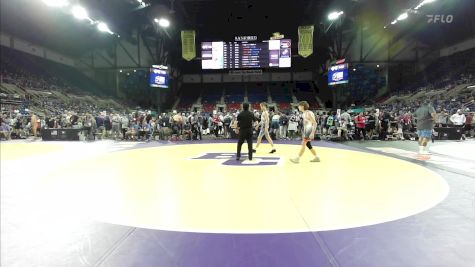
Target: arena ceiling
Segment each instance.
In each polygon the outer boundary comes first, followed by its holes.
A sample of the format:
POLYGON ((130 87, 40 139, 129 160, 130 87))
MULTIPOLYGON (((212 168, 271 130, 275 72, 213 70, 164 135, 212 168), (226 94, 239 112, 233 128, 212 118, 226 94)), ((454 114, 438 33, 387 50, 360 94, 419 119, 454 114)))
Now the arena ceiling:
MULTIPOLYGON (((297 39, 297 26, 305 24, 313 24, 317 26, 317 31, 327 28, 321 22, 328 24, 326 17, 329 12, 340 9, 345 11, 345 21, 343 28, 351 31, 355 25, 363 23, 367 29, 380 29, 396 17, 407 8, 416 5, 420 0, 272 0, 142 0, 149 6, 141 7, 137 0, 81 0, 80 2, 89 12, 91 17, 107 22, 112 31, 119 33, 124 38, 130 38, 132 32, 137 29, 153 38, 167 38, 170 50, 179 48, 179 31, 183 29, 195 29, 198 34, 198 40, 232 40, 235 35, 249 35, 268 36, 277 31, 283 33, 293 39, 297 39), (166 31, 159 28, 152 20, 158 16, 169 16, 172 24, 166 31)), ((1 30, 16 35, 29 41, 43 45, 72 56, 78 56, 93 48, 109 47, 114 41, 114 37, 99 32, 92 26, 76 21, 71 15, 46 6, 39 0, 1 0, 1 30)), ((424 13, 414 17, 414 23, 401 23, 389 29, 402 36, 413 36, 430 45, 443 46, 475 35, 475 23, 469 11, 475 10, 475 0, 448 0, 436 2, 424 11, 428 13, 454 15, 454 25, 428 25, 424 13)))

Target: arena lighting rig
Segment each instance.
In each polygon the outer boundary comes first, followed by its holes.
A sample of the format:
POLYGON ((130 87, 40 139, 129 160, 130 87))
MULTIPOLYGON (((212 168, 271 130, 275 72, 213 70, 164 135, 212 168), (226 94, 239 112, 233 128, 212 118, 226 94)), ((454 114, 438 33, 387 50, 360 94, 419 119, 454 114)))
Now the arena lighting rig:
POLYGON ((337 20, 340 16, 344 14, 344 12, 342 11, 338 11, 340 12, 332 12, 328 15, 328 19, 332 21, 337 20))
POLYGON ((418 13, 418 10, 425 5, 437 1, 435 0, 422 0, 417 6, 407 9, 404 13, 400 14, 397 18, 388 24, 384 26, 385 29, 391 26, 392 25, 394 25, 400 21, 407 19, 409 16, 409 14, 414 14, 418 13))
POLYGON ((69 5, 69 1, 67 0, 42 0, 45 4, 51 7, 64 7, 69 5))
MULTIPOLYGON (((86 9, 79 5, 72 5, 71 1, 67 0, 42 0, 43 3, 50 7, 57 8, 63 8, 64 12, 70 14, 79 20, 87 20, 92 25, 96 25, 97 29, 101 32, 105 32, 118 37, 120 37, 120 35, 115 34, 104 21, 96 20, 90 18, 88 13, 86 9)), ((139 1, 140 5, 144 5, 145 3, 143 1, 139 1)))
POLYGON ((161 19, 155 18, 154 20, 157 24, 158 22, 158 25, 164 28, 166 28, 170 26, 170 21, 168 19, 164 18, 159 18, 161 19))

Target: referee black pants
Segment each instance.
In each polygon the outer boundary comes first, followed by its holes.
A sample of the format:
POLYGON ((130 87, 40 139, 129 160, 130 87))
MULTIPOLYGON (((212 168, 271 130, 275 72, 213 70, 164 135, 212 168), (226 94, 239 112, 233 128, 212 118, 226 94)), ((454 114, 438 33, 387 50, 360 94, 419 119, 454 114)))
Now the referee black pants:
POLYGON ((246 142, 247 140, 248 148, 248 156, 249 160, 252 160, 252 148, 253 150, 252 143, 252 130, 247 130, 243 131, 240 131, 239 134, 239 139, 237 149, 237 158, 240 158, 241 156, 241 148, 245 140, 246 142))

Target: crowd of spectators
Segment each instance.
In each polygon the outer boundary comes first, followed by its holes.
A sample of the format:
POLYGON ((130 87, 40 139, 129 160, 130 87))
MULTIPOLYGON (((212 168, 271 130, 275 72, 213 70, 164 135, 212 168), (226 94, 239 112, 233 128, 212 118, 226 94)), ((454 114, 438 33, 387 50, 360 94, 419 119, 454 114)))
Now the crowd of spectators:
POLYGON ((455 77, 447 76, 442 78, 438 81, 433 83, 426 83, 416 87, 411 86, 404 88, 402 88, 390 93, 390 97, 395 95, 398 96, 409 95, 420 92, 428 92, 433 91, 439 89, 443 89, 449 91, 459 85, 466 84, 475 83, 475 75, 471 73, 462 73, 455 77))
MULTIPOLYGON (((6 83, 13 84, 20 88, 27 99, 31 97, 28 90, 41 91, 53 91, 51 90, 61 91, 65 93, 78 92, 82 91, 78 88, 73 86, 57 76, 51 75, 33 64, 34 63, 22 62, 25 63, 20 65, 19 58, 15 56, 16 52, 2 50, 1 62, 2 66, 0 73, 0 83, 6 83)), ((22 60, 26 60, 23 57, 22 60)))
MULTIPOLYGON (((43 129, 70 128, 83 129, 81 136, 83 140, 90 140, 110 138, 117 140, 200 140, 206 138, 235 138, 236 119, 239 111, 234 109, 227 112, 200 112, 178 111, 159 114, 150 111, 137 109, 132 112, 78 101, 65 103, 59 99, 52 98, 47 96, 37 97, 27 105, 2 105, 2 113, 0 130, 2 138, 26 138, 32 135, 37 137, 43 129)), ((398 101, 388 104, 378 104, 356 108, 350 107, 339 110, 322 110, 314 111, 318 123, 317 138, 335 140, 372 139, 387 140, 415 138, 415 122, 412 114, 419 106, 419 99, 408 101, 398 101)), ((445 93, 433 95, 430 100, 437 111, 436 125, 442 127, 463 126, 466 130, 468 136, 472 136, 471 129, 473 121, 473 111, 475 111, 474 90, 467 93, 451 96, 445 93), (464 115, 464 121, 454 121, 453 116, 460 113, 464 115)), ((290 140, 299 139, 302 126, 302 118, 296 110, 276 111, 271 109, 269 130, 272 138, 279 140, 290 140)), ((256 118, 260 118, 259 110, 254 110, 256 118)), ((470 78, 464 82, 471 82, 470 78)))
MULTIPOLYGON (((84 110, 94 110, 94 106, 78 108, 58 109, 64 111, 45 116, 39 115, 27 110, 22 112, 15 110, 2 112, 0 131, 3 138, 27 138, 31 136, 37 137, 43 129, 82 129, 81 136, 83 140, 109 139, 138 141, 165 140, 191 140, 236 138, 235 130, 238 112, 215 112, 211 113, 191 112, 182 113, 174 112, 158 114, 145 110, 138 110, 133 112, 119 111, 88 112, 84 110)), ((415 103, 403 106, 401 102, 390 105, 384 105, 358 109, 352 108, 335 111, 314 111, 318 123, 317 138, 332 140, 366 140, 370 139, 385 140, 414 140, 416 136, 415 121, 413 115, 419 104, 415 103)), ((302 118, 298 111, 284 112, 270 111, 270 121, 269 130, 272 138, 278 140, 297 140, 301 138, 302 118)), ((474 111, 464 107, 460 102, 452 103, 451 109, 446 109, 446 105, 441 106, 432 102, 437 111, 436 122, 436 127, 464 127, 467 136, 473 136, 472 128, 474 111)), ((260 119, 260 111, 254 110, 255 117, 260 119)), ((259 133, 256 127, 255 134, 259 133)))

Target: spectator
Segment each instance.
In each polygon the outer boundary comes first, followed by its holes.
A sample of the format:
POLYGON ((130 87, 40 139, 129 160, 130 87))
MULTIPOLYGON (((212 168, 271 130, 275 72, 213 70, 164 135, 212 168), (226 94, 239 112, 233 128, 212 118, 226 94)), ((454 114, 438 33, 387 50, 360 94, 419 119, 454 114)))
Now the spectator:
POLYGON ((107 114, 104 118, 105 137, 107 137, 111 136, 112 126, 111 117, 108 115, 107 114))
POLYGON ((381 114, 381 128, 379 140, 385 140, 387 135, 391 119, 390 113, 382 111, 380 114, 381 114))
POLYGON ((230 138, 231 121, 232 119, 231 114, 228 112, 224 118, 223 124, 224 126, 224 137, 226 138, 230 138))
POLYGON ((331 135, 331 128, 333 127, 334 123, 334 115, 329 113, 328 114, 327 118, 326 116, 325 125, 325 131, 327 135, 331 135))
POLYGON ((274 112, 274 115, 272 116, 271 123, 271 135, 276 138, 273 139, 280 139, 280 116, 279 112, 274 112))
POLYGON ((35 115, 37 114, 32 113, 31 118, 31 122, 30 120, 31 125, 32 133, 34 137, 37 137, 37 133, 39 127, 40 129, 40 123, 38 122, 39 118, 35 115))
POLYGON ((438 111, 436 115, 436 125, 439 127, 446 127, 448 123, 448 117, 449 115, 445 109, 438 109, 438 111))
POLYGON ((349 138, 348 133, 348 129, 350 126, 351 119, 351 115, 346 111, 340 115, 340 125, 338 128, 338 137, 342 139, 340 140, 348 140, 349 138))
POLYGON ((286 113, 287 114, 282 113, 279 120, 279 128, 280 134, 278 135, 282 138, 280 139, 285 139, 287 138, 288 124, 289 121, 288 116, 290 114, 286 113))
POLYGON ((11 138, 11 128, 2 118, 0 121, 0 138, 5 138, 3 139, 10 140, 11 138))
POLYGON ((471 130, 472 132, 473 116, 474 114, 472 113, 468 113, 467 117, 466 115, 465 128, 465 135, 471 137, 472 137, 471 130))
MULTIPOLYGON (((461 109, 458 109, 457 112, 450 117, 450 121, 452 122, 455 127, 460 128, 465 128, 466 118, 461 109)), ((466 140, 465 133, 462 132, 460 140, 466 140)))
POLYGON ((401 122, 402 124, 402 130, 403 132, 407 132, 412 130, 412 116, 411 112, 406 112, 403 117, 401 122))
POLYGON ((128 114, 124 114, 120 117, 120 121, 122 132, 122 137, 124 141, 126 138, 126 134, 129 127, 129 119, 127 115, 128 114))
POLYGON ((121 120, 120 116, 116 113, 113 113, 112 116, 112 137, 116 140, 118 139, 121 133, 121 132, 120 126, 121 120))
POLYGON ((372 111, 366 115, 366 124, 365 128, 367 135, 370 140, 372 140, 376 126, 376 118, 373 111, 372 111))
POLYGON ((100 114, 100 115, 96 117, 96 124, 97 130, 99 133, 100 134, 100 138, 103 139, 105 136, 105 123, 104 125, 105 119, 103 113, 100 114))
POLYGON ((366 123, 366 118, 363 114, 363 112, 360 112, 358 116, 355 117, 356 129, 356 136, 360 139, 362 138, 364 141, 366 138, 366 129, 365 131, 366 123))
POLYGON ((294 139, 296 135, 298 128, 298 119, 299 119, 297 115, 296 114, 292 114, 289 121, 288 131, 289 129, 289 135, 290 139, 294 139))
POLYGON ((217 139, 219 135, 220 130, 221 132, 222 123, 220 119, 218 114, 215 114, 213 117, 212 122, 213 124, 214 134, 217 139))

